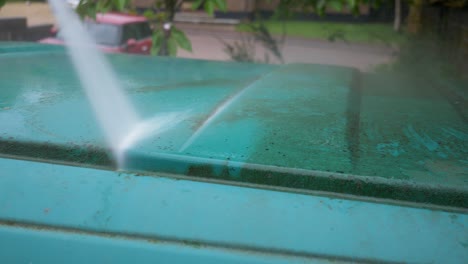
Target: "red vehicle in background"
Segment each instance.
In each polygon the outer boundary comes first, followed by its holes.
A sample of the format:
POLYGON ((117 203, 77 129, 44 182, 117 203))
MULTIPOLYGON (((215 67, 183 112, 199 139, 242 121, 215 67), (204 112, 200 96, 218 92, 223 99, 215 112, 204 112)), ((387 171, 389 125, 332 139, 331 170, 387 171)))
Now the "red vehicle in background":
MULTIPOLYGON (((96 20, 89 19, 84 21, 84 25, 90 34, 95 40, 100 49, 105 52, 118 53, 149 54, 152 46, 152 32, 149 23, 145 17, 124 14, 110 13, 96 15, 96 20)), ((64 41, 59 30, 54 37, 45 38, 39 41, 41 43, 63 45, 64 41)))

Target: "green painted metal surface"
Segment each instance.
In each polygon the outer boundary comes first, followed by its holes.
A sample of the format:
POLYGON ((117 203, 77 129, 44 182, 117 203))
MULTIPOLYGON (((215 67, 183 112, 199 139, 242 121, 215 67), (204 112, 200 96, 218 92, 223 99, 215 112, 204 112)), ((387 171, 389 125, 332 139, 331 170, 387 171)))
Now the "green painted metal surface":
POLYGON ((57 45, 50 45, 34 43, 22 42, 2 42, 0 45, 0 53, 2 56, 9 55, 17 56, 22 54, 26 54, 29 52, 48 52, 59 51, 63 52, 64 50, 65 49, 61 46, 57 45))
MULTIPOLYGON (((187 118, 160 134, 156 134, 139 143, 128 152, 126 169, 143 173, 165 172, 202 178, 211 178, 236 182, 285 187, 303 190, 317 190, 337 193, 468 208, 468 126, 465 118, 436 87, 421 85, 396 75, 389 80, 380 76, 364 75, 350 68, 318 65, 259 65, 120 55, 111 55, 109 59, 123 86, 140 114, 147 119, 173 112, 187 112, 187 118)), ((1 98, 0 103, 0 155, 25 159, 39 159, 51 162, 64 162, 90 166, 115 167, 92 112, 66 54, 57 49, 48 51, 41 48, 28 48, 19 57, 11 53, 0 55, 1 98)), ((9 49, 4 44, 0 50, 9 49)))
POLYGON ((468 211, 446 211, 386 204, 333 197, 277 191, 164 177, 159 173, 149 177, 126 173, 38 162, 0 158, 0 263, 185 263, 428 263, 468 263, 468 211))

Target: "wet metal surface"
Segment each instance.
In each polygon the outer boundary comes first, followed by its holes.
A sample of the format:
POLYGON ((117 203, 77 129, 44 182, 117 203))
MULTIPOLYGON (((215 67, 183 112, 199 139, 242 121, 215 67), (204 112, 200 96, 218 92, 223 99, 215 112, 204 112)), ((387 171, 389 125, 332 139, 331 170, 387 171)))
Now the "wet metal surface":
MULTIPOLYGON (((127 170, 165 172, 235 181, 243 181, 272 185, 329 191, 462 207, 468 207, 468 125, 448 100, 434 87, 411 83, 403 79, 390 81, 374 76, 362 76, 354 69, 319 65, 257 65, 118 55, 109 58, 122 84, 142 116, 148 119, 160 114, 183 111, 188 113, 187 118, 167 131, 144 140, 128 152, 127 170), (231 104, 222 103, 235 97, 231 104), (331 173, 324 177, 317 177, 322 173, 331 173)), ((58 51, 49 52, 42 50, 37 52, 33 50, 0 55, 0 155, 12 155, 26 159, 38 159, 113 167, 101 134, 74 72, 66 55, 58 51), (46 144, 62 150, 41 151, 34 147, 46 144), (71 153, 63 156, 59 151, 71 153)))
POLYGON ((118 262, 130 258, 140 263, 148 263, 149 259, 175 263, 221 263, 315 263, 322 260, 364 263, 466 263, 468 259, 468 214, 459 212, 449 212, 300 194, 160 177, 143 177, 132 174, 76 167, 0 158, 0 250, 0 263, 89 263, 118 262))

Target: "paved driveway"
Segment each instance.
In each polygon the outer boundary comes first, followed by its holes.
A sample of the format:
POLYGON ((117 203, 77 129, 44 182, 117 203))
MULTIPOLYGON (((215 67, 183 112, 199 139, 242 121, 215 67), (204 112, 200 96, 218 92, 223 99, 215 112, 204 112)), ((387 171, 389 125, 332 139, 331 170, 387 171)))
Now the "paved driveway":
MULTIPOLYGON (((391 62, 395 57, 395 53, 393 48, 379 45, 350 44, 342 42, 331 42, 319 40, 288 38, 282 48, 283 56, 286 63, 308 63, 337 65, 353 67, 357 68, 363 71, 368 71, 377 65, 391 62)), ((239 34, 228 30, 195 30, 189 27, 186 31, 192 43, 194 52, 180 51, 178 55, 181 57, 190 58, 220 60, 229 60, 229 56, 224 51, 224 45, 222 41, 229 43, 239 41, 239 34)), ((257 59, 263 59, 265 51, 260 45, 255 45, 257 59)))

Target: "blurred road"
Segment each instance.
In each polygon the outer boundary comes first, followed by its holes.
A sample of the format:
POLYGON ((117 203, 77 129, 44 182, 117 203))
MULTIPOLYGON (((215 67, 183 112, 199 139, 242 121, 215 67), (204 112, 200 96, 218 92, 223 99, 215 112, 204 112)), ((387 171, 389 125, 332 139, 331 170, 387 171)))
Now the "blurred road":
MULTIPOLYGON (((332 42, 321 40, 294 38, 287 38, 285 42, 282 46, 282 51, 285 63, 310 63, 345 66, 358 68, 363 71, 367 71, 380 64, 391 62, 395 57, 395 48, 383 45, 354 44, 341 41, 337 42, 332 42)), ((224 50, 224 44, 221 42, 232 43, 241 39, 241 34, 233 30, 232 26, 219 26, 180 24, 179 27, 185 31, 192 42, 193 52, 191 53, 183 50, 179 51, 178 56, 186 58, 190 58, 220 60, 229 60, 229 57, 224 50)), ((257 59, 263 59, 265 51, 262 46, 257 44, 255 48, 257 59)))

